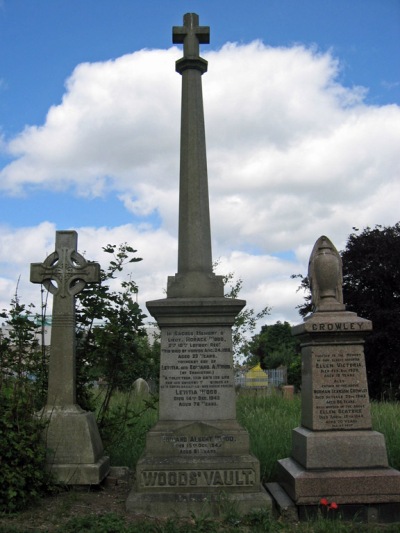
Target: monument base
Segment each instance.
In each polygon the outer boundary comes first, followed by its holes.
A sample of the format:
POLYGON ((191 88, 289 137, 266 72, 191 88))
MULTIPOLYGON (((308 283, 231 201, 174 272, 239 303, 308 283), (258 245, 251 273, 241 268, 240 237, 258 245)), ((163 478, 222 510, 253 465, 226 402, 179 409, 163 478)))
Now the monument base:
POLYGON ((325 498, 338 504, 375 504, 400 502, 400 472, 391 468, 367 468, 307 470, 292 458, 286 458, 278 461, 278 467, 277 476, 281 486, 296 505, 319 505, 321 498, 325 498))
POLYGON ((297 427, 292 432, 292 458, 298 463, 308 470, 323 469, 343 469, 388 468, 388 461, 384 434, 370 430, 336 431, 312 431, 303 427, 297 427))
POLYGON ((103 446, 93 413, 84 411, 76 405, 65 407, 57 407, 51 408, 47 406, 40 414, 41 418, 48 419, 48 424, 44 433, 47 449, 47 468, 55 477, 58 482, 70 485, 97 485, 105 478, 109 471, 109 458, 103 455, 103 446))
POLYGON ((175 514, 189 517, 191 513, 200 514, 206 512, 216 516, 233 511, 244 514, 254 510, 272 508, 271 499, 260 483, 259 462, 249 451, 248 433, 234 420, 219 421, 159 421, 147 434, 146 452, 138 462, 136 470, 136 483, 126 502, 126 507, 129 512, 160 517, 175 514))
POLYGON ((104 456, 95 463, 91 464, 47 464, 47 468, 60 484, 73 485, 99 485, 107 475, 110 469, 109 457, 104 456))
POLYGON ((221 490, 215 493, 211 493, 208 491, 193 493, 138 493, 133 489, 129 495, 126 504, 127 511, 136 514, 145 514, 145 515, 159 518, 169 516, 189 517, 193 515, 197 516, 202 515, 217 517, 234 513, 242 516, 250 512, 260 510, 272 509, 272 502, 271 497, 261 485, 258 492, 242 493, 231 493, 221 490))

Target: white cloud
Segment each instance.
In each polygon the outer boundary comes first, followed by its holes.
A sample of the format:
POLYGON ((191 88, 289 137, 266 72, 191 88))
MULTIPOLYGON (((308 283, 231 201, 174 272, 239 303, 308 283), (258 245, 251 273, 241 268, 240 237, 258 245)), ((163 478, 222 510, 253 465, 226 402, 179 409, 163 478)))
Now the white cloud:
MULTIPOLYGON (((219 51, 203 52, 209 63, 209 71, 203 77, 212 230, 214 258, 224 258, 222 264, 244 279, 243 295, 252 307, 274 306, 274 316, 296 321, 295 307, 302 300, 290 275, 299 272, 306 273, 309 254, 316 239, 325 233, 341 250, 352 228, 396 223, 398 218, 400 155, 397 144, 400 137, 400 110, 398 106, 367 106, 363 100, 366 88, 344 87, 339 83, 340 63, 331 53, 320 54, 317 49, 295 46, 291 48, 273 48, 254 42, 247 45, 227 44, 219 51), (273 254, 295 251, 295 260, 276 259, 273 254)), ((174 274, 176 270, 180 102, 180 76, 175 72, 174 63, 181 55, 181 49, 172 48, 168 50, 142 50, 108 62, 78 65, 67 82, 62 104, 50 108, 44 125, 27 128, 8 143, 7 150, 15 159, 2 170, 0 184, 4 191, 16 194, 33 186, 48 189, 72 189, 84 196, 106 195, 111 190, 117 193, 123 207, 140 218, 157 211, 162 228, 155 230, 148 226, 79 229, 80 246, 87 250, 89 259, 97 259, 101 245, 129 241, 145 260, 136 266, 134 277, 139 282, 142 301, 162 297, 168 275, 174 274)), ((0 241, 7 251, 3 274, 1 300, 9 291, 17 270, 29 262, 42 260, 54 247, 54 226, 45 222, 39 226, 22 230, 4 229, 0 241), (17 238, 22 246, 12 247, 17 238)))

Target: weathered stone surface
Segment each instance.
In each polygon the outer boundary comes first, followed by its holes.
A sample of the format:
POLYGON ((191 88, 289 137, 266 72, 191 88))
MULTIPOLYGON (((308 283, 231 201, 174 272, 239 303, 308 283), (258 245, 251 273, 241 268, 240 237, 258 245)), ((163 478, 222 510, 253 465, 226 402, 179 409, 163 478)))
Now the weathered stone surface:
POLYGON ((219 515, 227 504, 242 514, 257 509, 271 507, 271 500, 261 485, 258 459, 250 454, 248 434, 236 421, 236 401, 234 385, 231 329, 237 315, 245 305, 244 301, 224 298, 224 290, 221 276, 215 276, 212 271, 211 242, 201 76, 207 69, 207 63, 199 55, 199 43, 208 42, 209 28, 199 26, 197 14, 186 14, 184 18, 184 27, 173 28, 174 42, 184 43, 184 57, 175 65, 182 78, 181 158, 178 255, 178 273, 168 279, 167 298, 146 303, 150 314, 156 319, 161 331, 161 348, 159 422, 148 432, 145 451, 138 463, 136 471, 136 485, 126 503, 128 511, 156 516, 197 514, 207 512, 219 515))
POLYGON ((345 469, 307 470, 290 458, 279 460, 277 474, 281 485, 296 504, 301 505, 318 505, 322 496, 339 504, 400 502, 400 472, 391 468, 365 469, 345 469))
POLYGON ((42 283, 53 295, 53 308, 47 404, 39 415, 49 421, 45 431, 45 437, 48 450, 47 466, 61 483, 76 485, 81 484, 85 485, 98 484, 107 474, 109 467, 109 458, 103 456, 103 446, 93 414, 82 410, 76 403, 75 336, 75 297, 87 284, 100 281, 100 266, 96 263, 88 263, 77 251, 77 233, 73 231, 56 231, 56 250, 42 263, 31 264, 31 282, 42 283))
POLYGON ((293 430, 292 435, 292 458, 307 469, 329 468, 333 469, 358 468, 371 468, 388 467, 388 463, 384 435, 375 431, 359 430, 353 431, 311 431, 304 427, 300 427, 293 430))
POLYGON ((142 378, 137 378, 133 384, 132 388, 134 393, 138 395, 149 395, 150 393, 150 387, 148 383, 142 378))
POLYGON ((232 346, 232 332, 229 326, 220 327, 205 326, 201 327, 170 327, 162 329, 161 336, 160 411, 160 420, 207 420, 234 419, 236 415, 235 410, 235 395, 233 375, 232 346))
POLYGON ((343 504, 377 504, 393 502, 400 502, 400 473, 388 467, 388 461, 384 436, 372 430, 370 408, 363 345, 365 335, 373 329, 371 322, 345 310, 342 297, 341 279, 341 260, 329 239, 321 237, 314 247, 310 262, 309 275, 313 283, 312 292, 313 305, 316 310, 304 323, 294 327, 291 332, 300 339, 302 354, 302 407, 301 426, 292 432, 292 457, 278 461, 278 478, 281 485, 297 505, 317 506, 321 497, 343 504))
POLYGON ((225 514, 233 513, 243 515, 253 511, 262 511, 267 508, 271 509, 271 500, 269 495, 262 486, 258 492, 250 492, 234 493, 223 491, 211 493, 208 491, 192 493, 183 493, 173 492, 154 494, 139 493, 134 490, 130 493, 127 502, 127 509, 138 514, 145 514, 151 516, 165 517, 166 516, 181 516, 185 517, 198 516, 220 516, 225 514))
POLYGON ((150 514, 157 516, 163 516, 173 513, 184 515, 204 507, 204 502, 211 505, 210 512, 216 513, 218 497, 234 498, 235 505, 246 512, 262 504, 263 508, 271 507, 271 499, 261 487, 258 460, 250 454, 248 433, 236 421, 236 401, 234 387, 231 330, 235 315, 243 306, 244 302, 225 299, 167 299, 162 305, 159 301, 147 303, 148 308, 161 327, 160 404, 158 423, 147 433, 145 453, 138 463, 136 473, 136 486, 127 501, 127 509, 134 513, 149 512, 152 495, 155 503, 150 514), (181 319, 185 324, 179 326, 181 319))

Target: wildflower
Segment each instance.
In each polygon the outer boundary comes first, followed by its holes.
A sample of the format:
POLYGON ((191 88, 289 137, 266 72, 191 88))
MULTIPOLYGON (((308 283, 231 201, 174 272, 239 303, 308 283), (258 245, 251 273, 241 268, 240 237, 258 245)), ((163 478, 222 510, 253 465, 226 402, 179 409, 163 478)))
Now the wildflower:
POLYGON ((334 502, 332 502, 329 507, 329 509, 333 510, 337 510, 338 509, 338 505, 334 502))
POLYGON ((320 504, 323 506, 328 506, 329 504, 328 500, 326 498, 322 498, 320 501, 320 504))

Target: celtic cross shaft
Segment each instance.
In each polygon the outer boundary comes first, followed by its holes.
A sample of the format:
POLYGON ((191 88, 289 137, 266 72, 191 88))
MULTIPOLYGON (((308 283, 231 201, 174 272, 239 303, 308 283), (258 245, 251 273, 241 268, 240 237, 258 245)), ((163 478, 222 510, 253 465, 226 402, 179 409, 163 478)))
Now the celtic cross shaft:
POLYGON ((51 407, 58 406, 72 406, 76 404, 75 332, 75 296, 84 288, 87 283, 95 283, 100 281, 100 267, 98 263, 87 262, 84 257, 77 252, 77 233, 73 231, 56 231, 56 237, 55 252, 49 255, 43 263, 32 263, 30 279, 32 283, 42 283, 53 295, 53 308, 49 371, 48 394, 47 405, 51 407))

